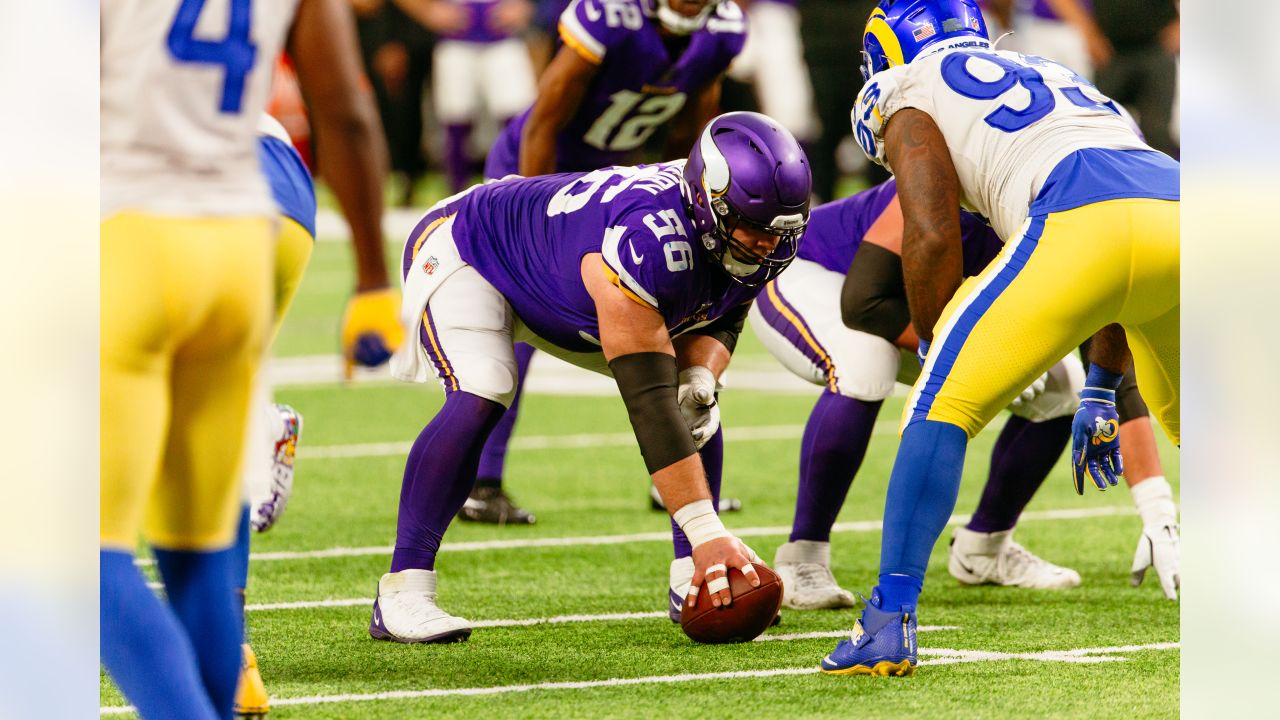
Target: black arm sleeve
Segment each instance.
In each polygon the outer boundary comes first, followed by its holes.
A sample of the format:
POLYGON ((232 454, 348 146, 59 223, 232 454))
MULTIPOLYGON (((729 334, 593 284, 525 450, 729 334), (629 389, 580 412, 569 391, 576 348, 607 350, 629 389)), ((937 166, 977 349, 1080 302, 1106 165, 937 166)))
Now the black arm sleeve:
POLYGON ((648 471, 652 474, 694 454, 696 449, 692 436, 679 410, 677 398, 678 380, 677 364, 674 357, 660 352, 642 352, 619 356, 610 361, 609 365, 628 411, 629 417, 648 471))
POLYGON ((842 320, 847 327, 881 337, 892 343, 896 341, 911 322, 906 293, 900 256, 882 247, 864 243, 859 247, 845 279, 841 294, 841 308, 842 320))
POLYGON ((726 347, 730 354, 734 352, 737 342, 745 323, 751 304, 745 303, 731 309, 725 314, 708 325, 688 331, 688 334, 693 334, 713 337, 726 347))

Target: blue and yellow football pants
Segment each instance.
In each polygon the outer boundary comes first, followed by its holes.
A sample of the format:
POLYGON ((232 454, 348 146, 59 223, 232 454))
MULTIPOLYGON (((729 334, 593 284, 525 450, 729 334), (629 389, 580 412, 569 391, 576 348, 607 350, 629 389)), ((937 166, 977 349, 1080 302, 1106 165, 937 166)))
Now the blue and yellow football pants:
POLYGON ((958 425, 972 437, 1036 378, 1100 328, 1118 322, 1126 330, 1141 394, 1174 443, 1179 443, 1180 303, 1179 272, 1179 202, 1153 199, 1117 199, 1029 218, 1018 236, 1009 240, 1001 254, 980 274, 965 281, 944 310, 934 330, 928 358, 904 410, 902 429, 916 421, 933 420, 958 425))
POLYGON ((239 471, 252 386, 265 349, 272 320, 275 238, 273 221, 267 218, 177 218, 127 212, 111 216, 101 225, 101 460, 100 535, 103 548, 133 551, 140 529, 152 545, 175 550, 214 550, 231 545, 241 496, 239 471))

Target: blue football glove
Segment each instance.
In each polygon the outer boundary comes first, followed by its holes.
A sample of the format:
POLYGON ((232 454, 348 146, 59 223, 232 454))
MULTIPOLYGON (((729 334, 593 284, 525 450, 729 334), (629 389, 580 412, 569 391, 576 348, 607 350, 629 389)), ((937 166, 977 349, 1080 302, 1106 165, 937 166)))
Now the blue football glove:
POLYGON ((1083 495, 1085 477, 1089 477, 1100 491, 1106 491, 1108 484, 1114 486, 1124 471, 1119 442, 1119 419, 1115 404, 1115 391, 1124 376, 1090 364, 1085 386, 1080 394, 1082 400, 1072 422, 1072 457, 1074 484, 1077 494, 1083 495))

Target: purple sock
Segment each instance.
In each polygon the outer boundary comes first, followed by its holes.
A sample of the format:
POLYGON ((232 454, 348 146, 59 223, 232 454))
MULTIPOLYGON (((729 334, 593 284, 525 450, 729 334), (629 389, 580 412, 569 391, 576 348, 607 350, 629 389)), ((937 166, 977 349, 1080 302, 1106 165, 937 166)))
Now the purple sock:
POLYGON ((468 123, 446 124, 444 163, 451 193, 459 192, 467 187, 470 176, 470 168, 467 153, 467 144, 473 126, 468 123))
POLYGON ((434 561, 444 533, 457 512, 462 508, 473 485, 483 443, 503 413, 501 404, 461 391, 456 391, 449 394, 442 408, 418 436, 410 450, 405 470, 399 506, 396 546, 392 558, 391 573, 409 569, 434 569, 434 561))
POLYGON ((799 487, 790 541, 804 540, 829 542, 830 532, 843 505, 848 491, 865 455, 882 401, 871 402, 850 398, 825 390, 817 401, 806 425, 802 440, 799 487))
POLYGON ((988 480, 979 504, 967 526, 969 530, 986 533, 1008 530, 1015 526, 1020 515, 1060 457, 1070 437, 1072 417, 1068 416, 1035 423, 1017 416, 1011 416, 994 445, 988 480))
MULTIPOLYGON (((723 426, 716 433, 699 452, 703 465, 712 499, 713 506, 718 512, 723 470, 723 426)), ((674 553, 674 558, 689 557, 692 553, 692 548, 687 537, 672 518, 671 522, 674 553)))
POLYGON ((516 392, 512 403, 503 415, 484 446, 480 460, 476 483, 476 487, 501 487, 508 444, 516 422, 525 379, 531 359, 535 351, 534 347, 525 343, 518 343, 514 346, 518 372, 516 392))

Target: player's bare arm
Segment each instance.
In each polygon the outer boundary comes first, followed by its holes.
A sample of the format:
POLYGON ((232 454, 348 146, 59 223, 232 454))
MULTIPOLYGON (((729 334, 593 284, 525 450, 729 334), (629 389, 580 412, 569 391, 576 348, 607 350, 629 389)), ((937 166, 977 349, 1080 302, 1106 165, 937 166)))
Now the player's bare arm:
POLYGON ((885 150, 888 161, 895 173, 904 220, 902 255, 904 277, 912 321, 918 336, 925 341, 932 340, 934 327, 944 308, 962 282, 963 262, 959 216, 959 181, 944 139, 937 125, 926 112, 907 107, 892 116, 885 131, 885 150))
POLYGON ((318 147, 317 156, 321 173, 333 191, 351 227, 357 267, 357 292, 387 287, 388 279, 382 244, 383 183, 387 165, 386 151, 376 110, 371 97, 361 86, 360 56, 351 10, 343 0, 304 0, 299 6, 288 42, 288 49, 294 61, 318 147))
POLYGON ((760 581, 751 565, 751 551, 725 530, 715 513, 704 470, 676 402, 676 351, 660 313, 626 296, 604 273, 602 255, 594 253, 583 256, 580 269, 584 284, 596 305, 602 350, 615 374, 654 483, 671 513, 687 534, 693 547, 694 575, 688 602, 692 606, 705 580, 715 606, 732 602, 727 580, 727 567, 740 567, 755 587, 760 581), (670 363, 665 380, 661 378, 664 363, 670 363))
POLYGON ((690 99, 672 121, 664 145, 663 159, 683 157, 687 155, 701 128, 719 112, 721 93, 722 75, 701 89, 694 97, 690 99))
POLYGON ((562 46, 539 80, 537 99, 531 109, 529 117, 524 127, 520 145, 519 172, 523 177, 555 173, 556 134, 577 114, 591 80, 597 75, 598 67, 569 46, 562 46))
POLYGON ((1127 371, 1131 358, 1126 335, 1124 329, 1118 324, 1113 323, 1101 329, 1093 336, 1089 351, 1089 362, 1113 373, 1122 374, 1127 371))

